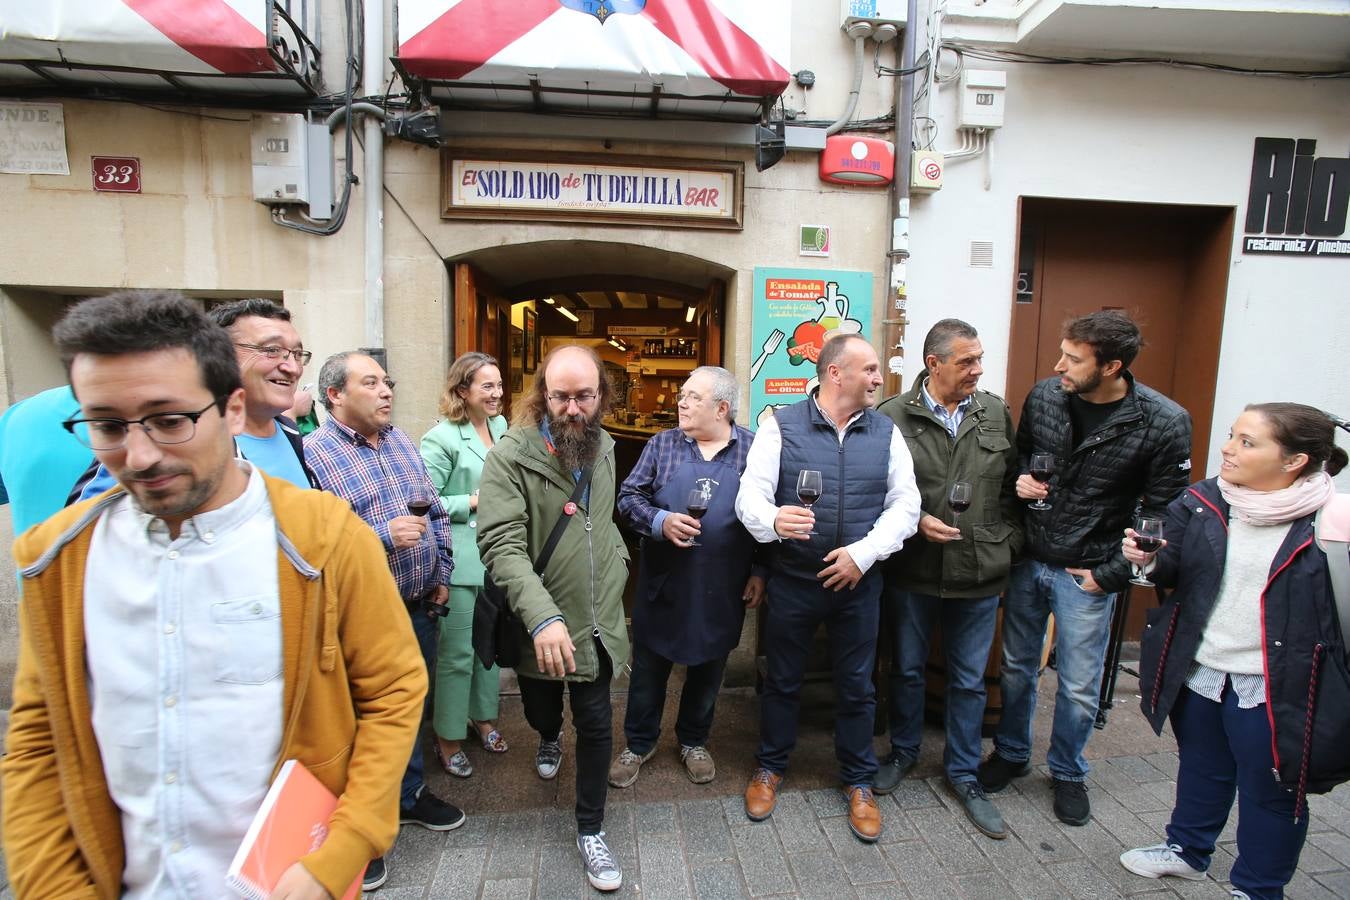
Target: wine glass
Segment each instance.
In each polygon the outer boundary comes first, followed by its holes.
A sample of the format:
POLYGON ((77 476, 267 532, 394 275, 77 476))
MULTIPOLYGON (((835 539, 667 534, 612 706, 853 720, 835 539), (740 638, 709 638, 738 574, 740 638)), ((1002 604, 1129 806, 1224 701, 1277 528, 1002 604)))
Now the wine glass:
MULTIPOLYGON (((711 498, 711 490, 706 482, 697 486, 689 491, 686 504, 687 513, 693 518, 701 520, 708 510, 711 498)), ((689 546, 693 547, 702 546, 696 539, 691 539, 689 546)))
MULTIPOLYGON (((1160 518, 1140 516, 1135 519, 1134 526, 1134 541, 1139 550, 1145 553, 1156 553, 1162 546, 1164 530, 1164 521, 1160 518)), ((1143 573, 1143 567, 1132 564, 1134 576, 1130 581, 1134 584, 1147 587, 1155 586, 1143 573)))
MULTIPOLYGON (((798 498, 802 505, 809 510, 819 499, 823 490, 822 473, 818 470, 804 469, 799 471, 796 490, 798 498)), ((818 533, 813 529, 807 533, 811 536, 818 533)))
POLYGON ((405 493, 405 500, 409 514, 420 517, 427 515, 434 501, 434 495, 429 487, 425 485, 414 485, 405 493))
POLYGON ((955 527, 959 519, 959 515, 969 509, 971 505, 973 488, 970 482, 962 481, 957 481, 952 483, 947 500, 948 506, 953 512, 953 526, 955 527))
MULTIPOLYGON (((1031 455, 1029 472, 1036 481, 1045 484, 1049 482, 1055 470, 1055 456, 1051 453, 1035 453, 1031 455)), ((1030 504, 1028 508, 1040 511, 1048 510, 1053 507, 1042 498, 1030 504)))

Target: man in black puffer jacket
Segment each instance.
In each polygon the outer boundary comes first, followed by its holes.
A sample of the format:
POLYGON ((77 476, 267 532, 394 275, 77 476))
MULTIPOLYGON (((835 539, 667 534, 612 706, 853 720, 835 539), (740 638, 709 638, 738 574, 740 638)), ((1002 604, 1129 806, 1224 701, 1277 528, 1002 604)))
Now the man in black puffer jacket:
POLYGON ((1023 500, 1049 499, 1051 509, 1029 509, 1025 518, 1025 560, 1013 569, 1005 603, 1003 628, 1002 717, 995 739, 995 752, 980 766, 979 780, 989 794, 1002 790, 1012 779, 1030 772, 1031 735, 1038 671, 1048 614, 1055 615, 1058 687, 1047 763, 1054 781, 1055 813, 1066 824, 1083 825, 1091 818, 1085 786, 1088 766, 1083 754, 1097 711, 1101 678, 1115 599, 1131 575, 1120 549, 1120 537, 1136 513, 1162 517, 1168 504, 1189 484, 1192 423, 1187 412, 1162 394, 1136 382, 1127 370, 1143 343, 1136 325, 1122 313, 1102 310, 1066 322, 1056 376, 1037 383, 1024 404, 1017 436, 1021 469, 1026 473, 1033 453, 1052 453, 1056 469, 1048 485, 1022 473, 1016 491, 1023 500))

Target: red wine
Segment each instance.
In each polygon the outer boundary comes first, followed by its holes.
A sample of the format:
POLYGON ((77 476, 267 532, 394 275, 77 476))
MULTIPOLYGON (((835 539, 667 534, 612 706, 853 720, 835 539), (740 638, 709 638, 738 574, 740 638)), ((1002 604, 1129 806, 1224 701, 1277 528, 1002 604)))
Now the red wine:
POLYGON ((820 499, 821 491, 799 488, 797 492, 800 502, 804 505, 809 507, 820 499))
POLYGON ((708 510, 708 506, 689 505, 687 509, 689 515, 697 519, 701 519, 705 515, 708 510))
POLYGON ((1162 545, 1161 539, 1143 536, 1135 534, 1134 540, 1139 550, 1145 553, 1153 553, 1159 550, 1162 545))
POLYGON ((965 512, 970 508, 972 502, 968 499, 962 500, 950 500, 949 498, 948 505, 953 511, 958 514, 965 512))
POLYGON ((1038 482, 1045 483, 1049 481, 1053 474, 1053 469, 1032 469, 1030 472, 1031 476, 1038 482))
POLYGON ((410 501, 407 505, 409 512, 415 516, 426 516, 431 506, 431 502, 420 502, 410 501))

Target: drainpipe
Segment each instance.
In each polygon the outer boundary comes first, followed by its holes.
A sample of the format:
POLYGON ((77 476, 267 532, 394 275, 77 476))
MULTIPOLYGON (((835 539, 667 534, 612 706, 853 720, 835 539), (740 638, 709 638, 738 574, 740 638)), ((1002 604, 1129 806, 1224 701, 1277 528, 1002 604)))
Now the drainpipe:
MULTIPOLYGON (((365 114, 362 118, 364 145, 364 172, 363 177, 365 222, 364 233, 364 326, 365 350, 384 364, 384 290, 383 267, 384 245, 383 196, 383 133, 379 117, 365 114)), ((368 97, 382 96, 385 65, 384 38, 385 9, 383 0, 362 0, 364 7, 362 94, 368 97)))
MULTIPOLYGON (((883 328, 884 356, 888 358, 888 373, 884 391, 889 394, 899 393, 903 383, 898 363, 889 362, 896 359, 903 363, 905 334, 907 322, 907 265, 909 260, 910 202, 910 175, 912 164, 914 87, 913 74, 904 74, 897 77, 898 82, 895 96, 896 144, 894 175, 890 192, 891 246, 887 254, 887 265, 890 275, 888 302, 882 322, 883 328)), ((905 29, 899 47, 899 68, 904 72, 914 67, 916 40, 917 0, 908 0, 905 29)))

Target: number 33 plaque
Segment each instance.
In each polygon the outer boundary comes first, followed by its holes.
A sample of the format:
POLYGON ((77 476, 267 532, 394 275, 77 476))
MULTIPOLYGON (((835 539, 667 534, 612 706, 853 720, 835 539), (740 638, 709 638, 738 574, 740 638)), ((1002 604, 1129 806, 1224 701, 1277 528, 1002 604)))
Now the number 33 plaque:
POLYGON ((91 158, 93 186, 96 191, 141 193, 141 165, 138 158, 130 157, 113 157, 95 156, 91 158))

